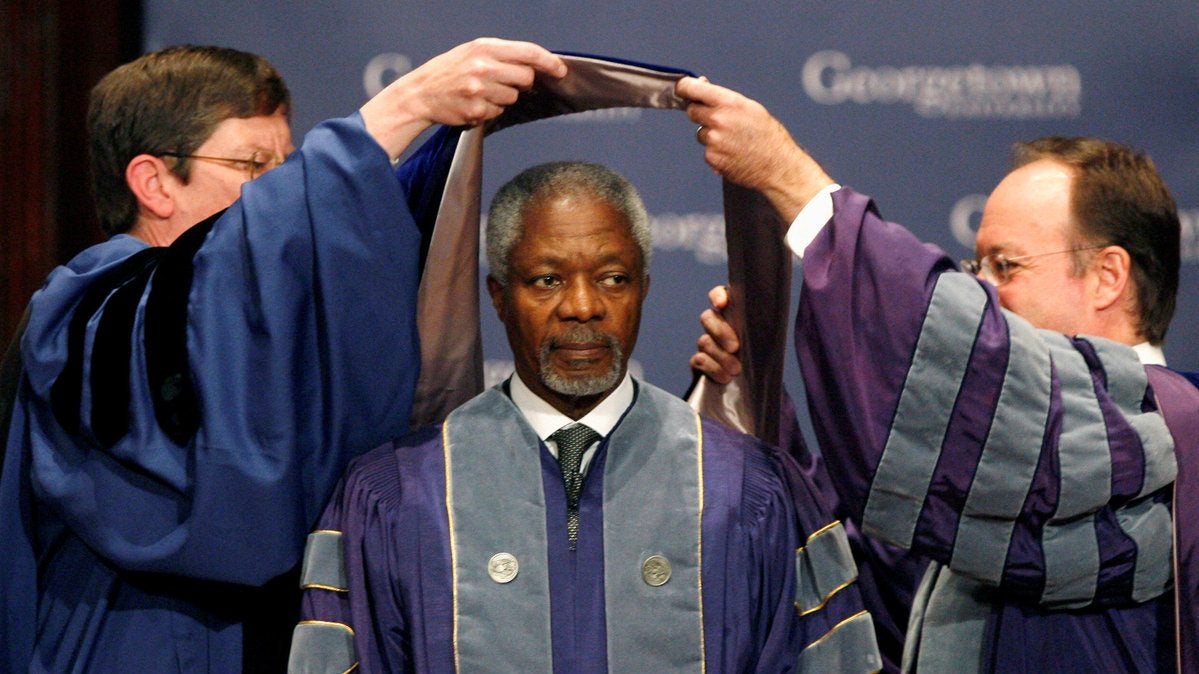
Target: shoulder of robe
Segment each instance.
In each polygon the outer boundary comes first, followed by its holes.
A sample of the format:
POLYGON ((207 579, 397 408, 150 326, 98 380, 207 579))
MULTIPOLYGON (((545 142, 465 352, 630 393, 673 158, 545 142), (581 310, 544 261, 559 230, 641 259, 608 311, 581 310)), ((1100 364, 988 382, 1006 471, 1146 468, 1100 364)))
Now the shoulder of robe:
POLYGON ((102 448, 109 448, 128 433, 131 395, 130 367, 133 345, 139 341, 134 333, 138 306, 146 295, 142 342, 145 350, 148 386, 157 422, 167 436, 180 446, 188 443, 199 427, 199 407, 188 363, 187 342, 188 297, 191 289, 194 257, 224 210, 185 231, 171 246, 147 248, 128 257, 101 275, 87 290, 73 310, 68 330, 66 364, 51 388, 51 406, 60 425, 71 434, 83 433, 83 386, 91 389, 90 440, 102 448), (85 353, 88 325, 96 314, 100 313, 90 354, 85 353), (84 361, 90 357, 90 376, 86 382, 83 377, 84 361))

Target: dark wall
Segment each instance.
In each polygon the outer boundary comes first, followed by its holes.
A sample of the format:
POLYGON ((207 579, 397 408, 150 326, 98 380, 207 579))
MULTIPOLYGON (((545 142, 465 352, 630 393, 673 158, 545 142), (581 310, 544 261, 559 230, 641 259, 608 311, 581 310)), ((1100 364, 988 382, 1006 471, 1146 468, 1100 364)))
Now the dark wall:
POLYGON ((87 94, 100 77, 119 64, 136 57, 141 52, 141 5, 136 0, 8 0, 0 9, 0 151, 4 154, 0 167, 0 343, 6 343, 29 298, 52 267, 101 239, 88 192, 84 122, 87 94))

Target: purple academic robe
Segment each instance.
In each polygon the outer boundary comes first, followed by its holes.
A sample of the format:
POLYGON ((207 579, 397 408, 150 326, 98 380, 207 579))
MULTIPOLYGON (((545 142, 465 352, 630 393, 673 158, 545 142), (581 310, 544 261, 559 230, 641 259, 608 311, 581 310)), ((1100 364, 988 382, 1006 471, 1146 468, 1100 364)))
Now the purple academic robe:
MULTIPOLYGON (((605 583, 613 584, 613 530, 646 528, 653 538, 669 539, 681 532, 656 529, 653 521, 604 521, 613 507, 660 499, 666 510, 686 511, 689 497, 672 490, 661 477, 613 472, 613 460, 640 467, 649 445, 623 446, 622 428, 637 423, 657 434, 665 427, 647 409, 648 386, 639 382, 637 398, 613 433, 603 440, 587 473, 582 492, 577 550, 568 545, 564 488, 559 466, 504 394, 492 389, 464 407, 491 396, 485 449, 471 455, 484 475, 507 472, 512 464, 526 462, 514 482, 486 479, 447 487, 446 443, 456 419, 380 448, 355 461, 311 537, 305 563, 304 619, 293 642, 291 672, 344 671, 359 666, 363 672, 453 672, 463 649, 483 652, 487 671, 603 672, 614 666, 614 653, 637 666, 652 659, 636 649, 670 651, 686 639, 655 639, 654 632, 691 616, 676 603, 653 602, 632 614, 631 621, 649 621, 619 638, 609 617, 623 596, 605 595, 605 583), (521 555, 516 583, 494 587, 510 591, 509 607, 496 621, 455 628, 456 604, 487 590, 488 579, 469 587, 452 559, 473 538, 491 534, 469 529, 449 503, 522 481, 534 490, 526 494, 501 494, 495 511, 532 505, 531 533, 511 545, 544 536, 548 600, 536 592, 537 585, 519 585, 540 554, 521 555), (541 622, 547 621, 545 657, 535 665, 516 666, 540 647, 541 622), (509 433, 522 434, 533 443, 504 442, 509 433), (647 491, 632 488, 637 478, 656 486, 647 491)), ((777 450, 711 421, 702 421, 702 520, 702 535, 702 637, 697 652, 711 672, 874 671, 880 667, 872 629, 857 592, 852 560, 839 525, 824 513, 811 486, 790 459, 777 450)), ((630 593, 653 595, 634 563, 630 593)), ((698 660, 687 667, 668 667, 657 671, 698 670, 698 660)), ((688 582, 676 573, 664 587, 688 582)))
POLYGON ((914 606, 905 654, 910 666, 929 671, 1152 671, 1174 667, 1170 492, 1176 469, 1172 442, 1142 368, 1131 349, 1098 338, 1070 338, 1038 329, 999 307, 994 288, 958 271, 947 255, 881 218, 870 199, 845 188, 833 194, 834 217, 806 250, 796 341, 817 435, 842 502, 860 518, 865 533, 927 555, 934 562, 914 606))

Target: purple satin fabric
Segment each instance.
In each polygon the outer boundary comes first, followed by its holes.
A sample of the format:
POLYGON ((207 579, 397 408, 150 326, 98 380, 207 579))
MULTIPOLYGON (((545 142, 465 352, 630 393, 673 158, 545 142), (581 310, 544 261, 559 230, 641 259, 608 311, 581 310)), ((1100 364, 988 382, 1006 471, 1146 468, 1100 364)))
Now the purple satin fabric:
MULTIPOLYGON (((306 591, 303 618, 344 623, 353 627, 361 671, 453 672, 453 590, 445 500, 445 470, 439 428, 434 427, 379 448, 355 461, 316 528, 342 532, 349 592, 306 591)), ((801 650, 862 609, 856 591, 835 593, 823 610, 798 617, 790 599, 794 596, 794 551, 811 533, 828 523, 828 515, 818 506, 811 486, 798 472, 796 465, 769 448, 712 422, 704 422, 704 440, 703 593, 705 652, 710 672, 784 671, 798 660, 801 650)), ((581 500, 579 546, 569 551, 565 527, 565 499, 560 469, 544 446, 528 448, 540 452, 549 551, 554 671, 607 672, 607 644, 605 630, 603 522, 603 466, 610 448, 602 444, 585 479, 581 500)))
POLYGON ((1146 369, 1160 409, 1175 439, 1175 454, 1178 461, 1178 476, 1175 483, 1173 505, 1175 540, 1175 588, 1178 672, 1199 672, 1199 390, 1188 381, 1164 368, 1152 366, 1146 369))
MULTIPOLYGON (((803 286, 795 339, 821 450, 844 508, 860 514, 871 491, 933 291, 943 273, 955 270, 952 261, 936 248, 922 243, 899 225, 884 221, 869 198, 844 188, 833 195, 835 219, 806 249, 803 286)), ((1060 498, 1055 463, 1050 460, 1060 433, 1060 380, 1051 374, 1052 393, 1041 451, 1020 516, 1015 520, 1001 587, 997 592, 983 661, 1001 671, 1075 671, 1083 667, 1158 666, 1172 657, 1170 596, 1131 606, 1127 597, 1136 556, 1132 541, 1120 529, 1111 506, 1096 515, 1096 545, 1100 562, 1096 609, 1045 611, 1036 606, 1044 583, 1045 566, 1039 531, 1060 498)), ((970 493, 999 394, 1009 351, 1008 317, 1000 312, 993 288, 983 287, 988 296, 980 318, 963 308, 962 319, 980 321, 961 380, 946 385, 960 386, 942 440, 927 447, 942 454, 933 468, 911 545, 916 550, 948 564, 954 556, 964 502, 970 493)), ((1112 465, 1112 490, 1117 504, 1140 488, 1145 474, 1140 440, 1098 381, 1099 409, 1104 419, 1112 465)), ((1078 340, 1073 345, 1089 361, 1089 346, 1078 340)), ((1168 499, 1164 488, 1155 498, 1168 499)))

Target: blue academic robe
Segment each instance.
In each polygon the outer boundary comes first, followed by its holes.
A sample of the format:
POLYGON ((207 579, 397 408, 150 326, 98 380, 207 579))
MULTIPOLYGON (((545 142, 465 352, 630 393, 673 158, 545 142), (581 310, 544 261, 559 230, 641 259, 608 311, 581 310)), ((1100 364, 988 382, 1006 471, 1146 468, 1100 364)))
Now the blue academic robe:
MULTIPOLYGON (((0 587, 0 670, 40 672, 241 671, 244 631, 260 621, 293 623, 288 606, 265 601, 255 588, 291 570, 301 558, 304 538, 349 459, 406 429, 419 361, 414 315, 421 237, 389 159, 355 116, 318 125, 283 166, 245 185, 239 201, 163 250, 122 234, 89 249, 53 272, 35 297, 22 347, 25 373, 16 403, 0 492, 0 556, 7 566, 0 587)), ((286 650, 286 632, 277 645, 260 639, 258 649, 286 650)))
POLYGON ((586 475, 581 496, 577 548, 568 544, 565 489, 559 465, 500 389, 489 390, 454 413, 474 415, 488 431, 476 447, 460 447, 459 416, 367 454, 352 465, 311 538, 305 562, 304 618, 293 644, 291 671, 435 672, 470 671, 698 671, 704 661, 709 672, 876 671, 880 665, 872 627, 856 589, 856 573, 842 529, 822 508, 815 491, 788 455, 711 421, 675 423, 655 416, 658 409, 686 404, 639 381, 636 401, 612 433, 601 443, 586 475), (677 475, 691 475, 685 444, 664 451, 652 437, 697 431, 703 453, 699 518, 693 490, 672 486, 677 475), (468 549, 494 537, 508 543, 480 550, 477 565, 501 549, 517 553, 520 571, 511 582, 478 575, 468 549), (675 573, 660 589, 642 581, 640 557, 662 545, 675 573), (689 580, 676 541, 696 543, 702 571, 689 580), (492 620, 479 620, 481 596, 498 593, 492 620), (622 539, 631 531, 652 541, 647 548, 622 549, 622 539), (460 502, 477 498, 494 505, 475 512, 460 502), (476 476, 461 482, 449 478, 465 464, 476 476), (630 518, 628 509, 647 504, 645 517, 630 518), (678 473, 660 470, 663 451, 678 473), (546 550, 514 549, 539 540, 546 550), (689 610, 687 598, 693 592, 703 599, 689 610), (672 514, 683 518, 663 525, 672 514))
POLYGON ((915 601, 904 658, 922 671, 1150 671, 1174 666, 1170 488, 1177 472, 1171 433, 1160 414, 1145 371, 1130 348, 1097 338, 1075 338, 1037 329, 999 306, 994 288, 958 271, 945 254, 882 218, 869 199, 845 187, 833 195, 834 217, 806 250, 796 341, 817 433, 840 498, 869 536, 922 553, 934 562, 915 601))

